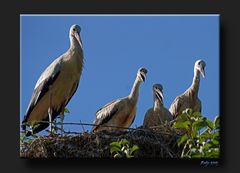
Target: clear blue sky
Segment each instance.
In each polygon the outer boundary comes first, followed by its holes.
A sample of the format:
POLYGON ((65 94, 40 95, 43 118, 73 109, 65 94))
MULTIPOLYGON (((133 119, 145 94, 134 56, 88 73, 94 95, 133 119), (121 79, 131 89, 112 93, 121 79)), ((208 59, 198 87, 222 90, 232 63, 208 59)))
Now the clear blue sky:
MULTIPOLYGON (((200 58, 206 61, 206 77, 201 79, 199 94, 202 104, 202 114, 212 120, 217 115, 219 115, 219 15, 203 16, 170 15, 144 16, 113 16, 109 15, 105 16, 95 16, 21 16, 20 38, 21 62, 21 89, 20 121, 22 121, 33 91, 36 82, 43 71, 51 62, 65 52, 69 47, 69 29, 72 24, 78 24, 82 27, 81 36, 83 42, 85 63, 79 86, 77 91, 67 106, 70 111, 65 117, 65 122, 77 122, 92 123, 95 118, 95 112, 107 103, 115 99, 127 96, 130 92, 133 83, 135 79, 138 68, 143 67, 147 68, 148 72, 146 80, 140 87, 139 99, 137 105, 138 108, 135 121, 133 122, 132 127, 136 127, 142 125, 145 113, 149 108, 153 106, 152 85, 155 83, 162 83, 164 90, 164 105, 168 108, 177 95, 182 93, 191 85, 193 74, 193 67, 196 60, 200 58)), ((76 126, 65 126, 65 130, 79 131, 83 128, 76 126)), ((85 129, 89 130, 92 128, 85 125, 85 129)))

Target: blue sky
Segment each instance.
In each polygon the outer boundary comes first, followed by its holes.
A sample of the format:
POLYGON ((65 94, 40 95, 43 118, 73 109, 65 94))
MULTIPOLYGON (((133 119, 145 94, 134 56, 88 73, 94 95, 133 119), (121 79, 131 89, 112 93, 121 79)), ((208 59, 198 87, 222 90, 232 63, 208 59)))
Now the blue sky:
MULTIPOLYGON (((143 67, 148 69, 146 81, 141 85, 140 90, 136 118, 131 127, 136 127, 142 125, 144 117, 146 111, 153 106, 152 86, 155 82, 163 84, 164 100, 164 105, 168 108, 177 95, 182 93, 191 85, 193 74, 193 67, 196 60, 201 59, 205 60, 206 64, 206 77, 201 79, 199 94, 202 104, 202 114, 212 120, 217 115, 219 115, 219 15, 149 15, 145 16, 141 15, 128 16, 110 15, 56 16, 34 16, 22 15, 20 18, 21 23, 20 32, 21 36, 20 41, 21 80, 20 123, 23 118, 31 97, 36 82, 46 67, 55 59, 65 52, 69 47, 69 29, 72 24, 77 24, 82 27, 81 38, 83 43, 85 63, 79 86, 77 91, 67 106, 70 111, 65 117, 65 122, 77 122, 92 123, 95 118, 95 112, 107 103, 115 99, 127 96, 130 92, 132 86, 135 79, 138 68, 143 67)), ((65 130, 77 131, 81 131, 82 127, 65 125, 65 130)), ((85 125, 86 131, 92 128, 85 125)))

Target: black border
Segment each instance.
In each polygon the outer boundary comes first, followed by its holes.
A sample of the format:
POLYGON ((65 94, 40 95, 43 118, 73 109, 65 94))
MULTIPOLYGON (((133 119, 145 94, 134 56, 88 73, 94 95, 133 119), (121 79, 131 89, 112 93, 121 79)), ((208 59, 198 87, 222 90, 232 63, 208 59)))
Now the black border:
POLYGON ((217 0, 165 0, 161 1, 151 0, 130 0, 125 2, 117 0, 86 0, 82 1, 70 0, 53 0, 44 2, 40 0, 26 0, 13 3, 9 1, 8 8, 4 9, 8 12, 0 17, 4 23, 1 27, 1 32, 3 35, 4 48, 2 48, 1 69, 1 90, 4 96, 1 100, 2 104, 1 125, 1 168, 9 172, 24 172, 43 171, 60 172, 81 171, 85 172, 108 171, 114 172, 133 171, 148 172, 157 171, 198 172, 203 171, 216 172, 228 172, 232 169, 239 168, 239 138, 234 137, 239 134, 238 123, 239 117, 237 111, 239 101, 237 99, 239 87, 238 67, 239 55, 239 45, 238 41, 239 35, 239 24, 238 20, 239 12, 238 5, 231 1, 217 0), (94 160, 90 159, 86 160, 73 159, 67 160, 56 159, 52 160, 44 160, 40 159, 30 160, 19 158, 19 136, 15 134, 19 129, 19 98, 20 100, 19 91, 20 82, 19 75, 19 63, 20 47, 19 43, 20 35, 20 14, 220 14, 220 31, 220 57, 220 70, 220 90, 221 100, 220 104, 221 122, 221 136, 222 140, 221 157, 219 161, 219 167, 210 167, 204 168, 199 165, 199 160, 191 160, 190 162, 185 160, 130 160, 122 160, 118 161, 112 160, 94 160))

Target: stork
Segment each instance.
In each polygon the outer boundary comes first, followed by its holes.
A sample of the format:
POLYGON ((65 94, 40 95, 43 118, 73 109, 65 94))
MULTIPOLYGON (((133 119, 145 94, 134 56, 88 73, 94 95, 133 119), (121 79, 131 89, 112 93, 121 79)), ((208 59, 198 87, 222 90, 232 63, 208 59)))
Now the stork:
POLYGON ((172 115, 169 111, 169 110, 164 107, 163 102, 163 88, 161 84, 154 84, 152 88, 153 92, 154 104, 153 108, 148 109, 148 110, 145 115, 143 125, 145 127, 152 127, 161 125, 165 123, 165 122, 169 122, 173 119, 172 115))
MULTIPOLYGON (((52 131, 52 122, 59 114, 61 119, 61 128, 63 132, 63 127, 64 111, 66 106, 76 91, 78 87, 83 66, 83 51, 82 42, 80 36, 81 27, 75 24, 71 26, 69 33, 70 43, 70 48, 63 54, 52 62, 45 70, 41 75, 36 84, 29 104, 26 113, 22 122, 22 129, 26 131, 26 125, 32 125, 36 121, 38 125, 33 129, 33 133, 36 133, 46 128, 50 125, 50 134, 52 131)), ((27 136, 31 135, 30 133, 26 133, 27 136)))
POLYGON ((200 82, 200 75, 201 73, 202 77, 205 77, 205 69, 206 63, 202 60, 198 60, 195 62, 194 69, 194 75, 192 83, 190 87, 182 94, 176 97, 169 109, 169 110, 175 118, 182 113, 185 109, 190 108, 194 111, 192 112, 201 112, 201 102, 199 98, 198 99, 198 94, 200 82))
POLYGON ((94 132, 105 130, 119 130, 123 131, 130 127, 133 122, 135 118, 137 108, 137 104, 139 93, 139 88, 141 83, 145 81, 146 75, 148 70, 144 68, 140 68, 137 73, 137 75, 134 83, 130 93, 127 97, 121 98, 113 101, 107 104, 96 112, 96 118, 94 122, 94 126, 92 130, 94 132))

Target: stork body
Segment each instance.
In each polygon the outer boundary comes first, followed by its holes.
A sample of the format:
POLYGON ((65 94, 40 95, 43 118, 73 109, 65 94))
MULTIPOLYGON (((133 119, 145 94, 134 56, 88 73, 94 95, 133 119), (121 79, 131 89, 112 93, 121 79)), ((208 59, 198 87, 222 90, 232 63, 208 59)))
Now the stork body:
POLYGON ((169 110, 175 118, 182 113, 185 109, 190 108, 194 111, 192 112, 201 112, 201 102, 199 98, 198 99, 198 94, 200 82, 200 75, 201 73, 204 78, 205 76, 205 69, 206 63, 202 60, 198 60, 195 62, 194 71, 194 75, 192 83, 190 87, 181 95, 177 96, 171 105, 169 109, 169 110))
POLYGON ((136 78, 129 96, 119 99, 113 101, 107 104, 102 108, 97 111, 96 116, 96 120, 94 121, 94 125, 95 125, 91 131, 95 132, 103 130, 127 130, 123 128, 127 128, 130 127, 133 122, 135 118, 137 108, 137 104, 139 92, 139 88, 142 81, 145 81, 147 70, 144 68, 140 68, 138 71, 137 76, 136 78))
MULTIPOLYGON (((51 63, 41 75, 36 84, 28 107, 22 124, 23 130, 27 129, 25 123, 31 124, 36 121, 50 121, 50 126, 52 121, 61 113, 61 121, 63 121, 65 107, 68 103, 76 91, 79 83, 83 65, 83 56, 82 43, 80 37, 80 27, 77 25, 73 25, 70 29, 69 35, 70 39, 70 47, 67 52, 66 52, 51 63)), ((43 122, 39 122, 37 127, 32 131, 35 133, 39 132, 49 126, 49 123, 43 122)))
POLYGON ((143 126, 146 127, 152 127, 161 125, 172 120, 173 119, 172 115, 169 111, 169 110, 164 107, 163 102, 163 88, 161 84, 154 84, 153 87, 153 92, 154 104, 153 108, 150 108, 146 113, 144 119, 143 126))

